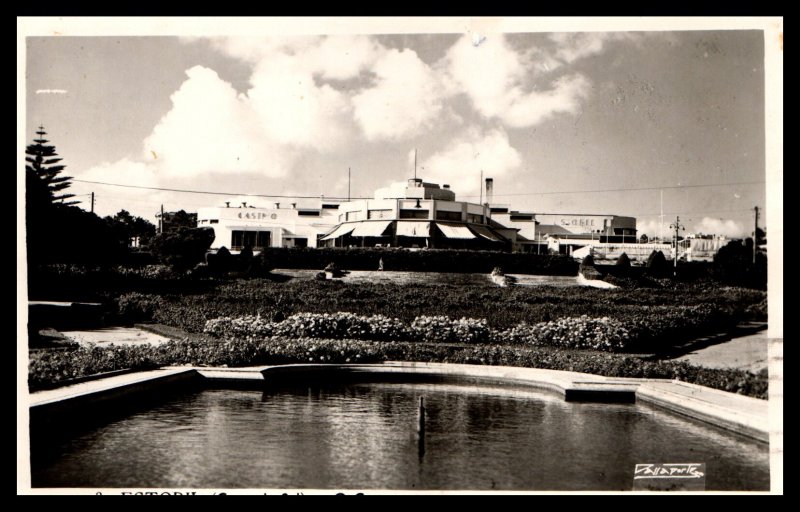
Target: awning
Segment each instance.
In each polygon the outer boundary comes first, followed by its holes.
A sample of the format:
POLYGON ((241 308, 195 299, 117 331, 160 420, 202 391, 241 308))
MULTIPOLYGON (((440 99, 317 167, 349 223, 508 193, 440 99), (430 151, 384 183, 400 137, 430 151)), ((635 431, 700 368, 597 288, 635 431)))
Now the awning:
POLYGON ((391 221, 372 221, 370 222, 360 222, 355 228, 352 233, 352 236, 357 237, 378 237, 383 235, 383 233, 387 228, 391 221))
POLYGON ((327 240, 334 239, 347 234, 354 230, 356 226, 355 224, 341 224, 329 234, 322 238, 322 240, 327 240))
POLYGON ((468 227, 464 225, 453 224, 438 222, 436 224, 446 237, 456 239, 473 239, 477 237, 470 231, 468 227))
POLYGON ((396 227, 396 232, 397 236, 418 237, 428 237, 430 234, 430 222, 410 221, 398 221, 396 227))
POLYGON ((503 240, 496 235, 488 228, 484 226, 478 225, 471 225, 470 227, 474 232, 483 237, 491 241, 496 242, 502 242, 503 240))

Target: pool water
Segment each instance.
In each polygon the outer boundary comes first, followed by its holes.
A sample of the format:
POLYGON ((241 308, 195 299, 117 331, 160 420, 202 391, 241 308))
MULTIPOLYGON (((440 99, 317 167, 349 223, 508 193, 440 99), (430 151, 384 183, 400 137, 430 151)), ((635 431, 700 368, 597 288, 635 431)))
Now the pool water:
POLYGON ((706 463, 706 490, 769 490, 769 446, 640 405, 572 403, 550 394, 519 388, 449 384, 394 383, 350 383, 277 388, 265 391, 206 389, 172 397, 155 407, 85 429, 66 439, 55 438, 39 443, 31 464, 33 487, 86 487, 380 489, 414 490, 632 490, 635 463, 706 463), (424 396, 426 409, 424 443, 421 450, 418 433, 418 397, 424 396))

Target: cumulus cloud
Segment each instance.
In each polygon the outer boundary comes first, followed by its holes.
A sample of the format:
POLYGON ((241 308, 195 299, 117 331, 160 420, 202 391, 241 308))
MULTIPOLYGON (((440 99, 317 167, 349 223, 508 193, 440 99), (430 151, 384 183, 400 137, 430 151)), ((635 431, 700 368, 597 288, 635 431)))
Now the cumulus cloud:
MULTIPOLYGON (((658 237, 661 232, 661 224, 659 219, 651 220, 649 219, 645 220, 641 219, 637 219, 637 235, 640 236, 645 233, 650 238, 658 237)), ((666 239, 670 236, 669 231, 669 223, 667 222, 663 227, 664 232, 663 235, 666 239)))
POLYGON ((495 129, 484 132, 473 129, 455 140, 443 150, 425 159, 422 163, 424 170, 424 178, 431 181, 450 184, 457 195, 478 195, 481 186, 479 177, 482 170, 485 177, 499 177, 507 174, 517 168, 521 163, 521 157, 518 151, 512 147, 506 133, 500 129, 495 129))
POLYGON ((695 224, 693 228, 695 233, 699 233, 717 235, 723 235, 732 238, 737 238, 749 236, 749 234, 742 224, 731 220, 725 220, 717 218, 705 217, 700 222, 695 224))
POLYGON ((196 66, 186 71, 188 78, 171 97, 172 109, 160 120, 144 143, 144 158, 152 161, 164 177, 189 177, 204 173, 256 173, 266 176, 273 177, 286 175, 291 166, 291 153, 281 148, 264 136, 263 126, 253 109, 249 99, 238 94, 230 84, 222 80, 215 71, 201 66, 196 66))
POLYGON ((391 50, 383 55, 375 64, 372 70, 377 78, 374 86, 364 90, 353 97, 354 115, 368 140, 388 140, 404 138, 421 133, 430 128, 434 120, 438 118, 442 109, 443 94, 441 86, 432 69, 420 59, 413 50, 391 50))
POLYGON ((558 113, 568 113, 577 111, 580 101, 588 95, 589 82, 580 74, 569 74, 551 81, 546 89, 533 89, 528 83, 528 74, 533 71, 543 72, 559 66, 559 60, 541 50, 520 52, 513 49, 500 33, 487 37, 481 45, 475 46, 469 36, 462 37, 448 52, 446 58, 447 84, 451 93, 464 92, 470 99, 474 109, 486 118, 498 118, 508 126, 518 128, 533 126, 558 113))
POLYGON ((345 94, 336 90, 327 84, 317 85, 312 75, 302 63, 287 55, 277 55, 272 59, 260 63, 256 68, 251 79, 252 86, 247 92, 252 110, 268 139, 282 145, 325 151, 332 151, 344 146, 352 135, 352 131, 349 112, 351 107, 345 94))

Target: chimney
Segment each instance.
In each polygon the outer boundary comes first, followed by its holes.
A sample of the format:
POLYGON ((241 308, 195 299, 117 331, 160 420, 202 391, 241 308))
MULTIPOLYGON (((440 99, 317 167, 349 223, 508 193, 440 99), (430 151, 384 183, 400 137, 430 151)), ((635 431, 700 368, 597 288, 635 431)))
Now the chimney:
POLYGON ((242 202, 241 204, 243 205, 241 206, 246 208, 247 207, 246 202, 242 202))
POLYGON ((227 201, 224 203, 226 204, 226 208, 229 208, 230 207, 230 203, 231 202, 227 201))
POLYGON ((486 196, 486 203, 490 205, 493 201, 493 179, 491 178, 486 178, 485 180, 486 196))
POLYGON ((280 203, 278 202, 275 203, 275 208, 278 209, 280 208, 280 203))
POLYGON ((295 202, 291 203, 292 209, 296 209, 296 207, 297 203, 293 203, 295 202))

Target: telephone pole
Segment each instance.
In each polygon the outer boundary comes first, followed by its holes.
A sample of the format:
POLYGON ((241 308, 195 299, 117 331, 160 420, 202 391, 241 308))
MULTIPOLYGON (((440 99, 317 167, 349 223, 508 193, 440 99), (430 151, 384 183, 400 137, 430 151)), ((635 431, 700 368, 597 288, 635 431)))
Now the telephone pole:
POLYGON ((163 203, 161 206, 159 220, 159 233, 163 235, 163 228, 164 222, 163 218, 164 214, 164 210, 163 203))
POLYGON ((755 213, 755 221, 753 241, 753 263, 756 264, 756 258, 758 243, 758 225, 759 209, 757 205, 754 209, 755 213))
POLYGON ((675 223, 670 225, 670 228, 675 228, 674 242, 675 246, 674 251, 674 277, 677 277, 678 250, 678 242, 679 230, 683 230, 684 226, 681 225, 679 221, 679 216, 676 216, 676 220, 675 223))
POLYGON ((93 213, 94 212, 95 196, 94 192, 92 192, 91 195, 91 213, 93 213))

